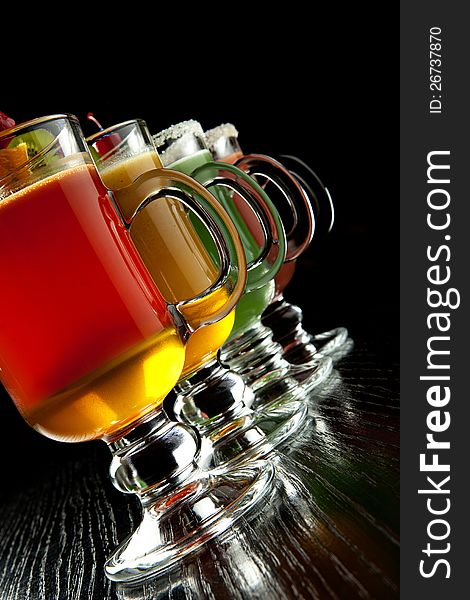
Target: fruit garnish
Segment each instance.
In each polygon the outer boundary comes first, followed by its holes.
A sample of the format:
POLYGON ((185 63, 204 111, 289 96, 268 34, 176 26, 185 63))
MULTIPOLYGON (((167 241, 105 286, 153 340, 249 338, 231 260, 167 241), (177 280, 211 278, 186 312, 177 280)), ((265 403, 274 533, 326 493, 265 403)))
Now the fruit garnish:
POLYGON ((0 150, 0 178, 4 177, 29 161, 28 150, 26 143, 21 143, 14 147, 1 149, 0 150))
POLYGON ((45 129, 36 129, 18 135, 9 143, 8 148, 13 148, 22 144, 26 144, 29 158, 36 156, 39 152, 53 142, 55 138, 50 132, 45 129))
MULTIPOLYGON (((93 142, 92 146, 89 145, 94 160, 99 160, 108 153, 119 145, 121 141, 121 137, 116 133, 111 133, 104 137, 93 142)), ((94 122, 98 127, 100 131, 103 131, 103 128, 99 122, 94 116, 92 112, 88 112, 87 117, 90 121, 94 122)))
MULTIPOLYGON (((0 176, 8 175, 27 163, 38 154, 42 150, 51 144, 55 138, 50 132, 44 129, 36 129, 18 135, 10 140, 7 147, 0 149, 0 176)), ((41 160, 41 165, 48 165, 58 158, 56 151, 48 151, 41 160)), ((21 178, 31 175, 30 164, 27 168, 19 170, 15 176, 21 178)))
POLYGON ((7 116, 6 114, 1 111, 0 112, 0 131, 14 127, 16 123, 15 122, 12 118, 7 116))
POLYGON ((99 130, 103 130, 103 127, 95 117, 92 112, 88 112, 87 115, 87 119, 95 123, 97 126, 99 130))

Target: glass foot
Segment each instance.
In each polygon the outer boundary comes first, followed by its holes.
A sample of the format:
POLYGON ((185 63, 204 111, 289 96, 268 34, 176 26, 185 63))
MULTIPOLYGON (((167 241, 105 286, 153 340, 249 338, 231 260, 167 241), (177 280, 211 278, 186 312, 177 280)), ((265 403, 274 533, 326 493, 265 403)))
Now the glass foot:
POLYGON ((262 319, 263 324, 272 330, 274 340, 282 346, 284 359, 292 364, 305 366, 308 370, 307 362, 314 365, 316 360, 322 357, 329 357, 335 364, 352 349, 353 343, 348 336, 348 330, 344 327, 339 327, 313 335, 309 334, 303 327, 303 316, 302 311, 299 307, 289 303, 281 296, 278 300, 270 305, 263 314, 262 319))
POLYGON ((122 582, 135 582, 167 571, 178 561, 201 548, 205 543, 229 529, 238 519, 252 510, 271 488, 274 480, 274 466, 264 461, 254 461, 247 465, 241 465, 230 470, 196 471, 193 476, 182 485, 164 496, 156 496, 153 500, 148 494, 143 505, 143 518, 137 529, 118 547, 105 563, 105 573, 110 580, 122 582))
POLYGON ((288 361, 285 356, 285 352, 281 344, 275 341, 271 329, 263 325, 260 321, 257 325, 225 345, 222 349, 221 358, 233 370, 240 374, 246 383, 254 391, 254 399, 250 407, 256 410, 263 410, 273 402, 280 400, 287 402, 305 400, 306 394, 324 381, 330 373, 333 367, 333 360, 329 357, 317 352, 304 364, 295 364, 288 361))
POLYGON ((338 327, 331 330, 312 335, 308 333, 298 325, 295 339, 289 341, 284 348, 284 356, 286 360, 292 364, 300 365, 304 365, 315 360, 320 357, 327 355, 335 364, 350 351, 353 345, 352 339, 348 337, 348 330, 343 327, 338 327))
POLYGON ((273 340, 271 330, 263 325, 260 320, 253 327, 227 343, 221 349, 221 361, 242 377, 244 381, 253 391, 255 396, 251 408, 260 409, 281 398, 288 401, 299 400, 303 397, 304 392, 299 382, 294 379, 290 372, 290 364, 282 357, 282 347, 273 340))
POLYGON ((241 462, 264 458, 298 431, 304 423, 308 413, 308 405, 303 401, 281 399, 273 402, 263 409, 233 420, 214 430, 207 436, 211 445, 211 454, 205 456, 210 468, 228 467, 241 462))
POLYGON ((334 363, 336 363, 352 351, 354 344, 353 340, 348 335, 348 330, 343 327, 337 327, 335 329, 317 334, 311 336, 312 342, 319 350, 323 354, 330 356, 334 363))
MULTIPOLYGON (((308 393, 324 382, 333 370, 334 362, 332 357, 323 355, 322 353, 316 352, 314 356, 309 360, 300 364, 290 363, 290 372, 292 377, 301 385, 304 392, 308 393)), ((287 355, 283 354, 288 362, 289 362, 287 355)))
POLYGON ((172 401, 168 399, 166 410, 176 421, 190 425, 200 433, 201 446, 197 463, 200 468, 208 470, 264 457, 296 431, 303 422, 307 413, 304 401, 296 400, 294 396, 285 393, 264 405, 262 410, 257 411, 247 406, 247 395, 251 405, 257 396, 240 375, 223 367, 219 361, 215 360, 190 379, 181 383, 173 390, 172 401))

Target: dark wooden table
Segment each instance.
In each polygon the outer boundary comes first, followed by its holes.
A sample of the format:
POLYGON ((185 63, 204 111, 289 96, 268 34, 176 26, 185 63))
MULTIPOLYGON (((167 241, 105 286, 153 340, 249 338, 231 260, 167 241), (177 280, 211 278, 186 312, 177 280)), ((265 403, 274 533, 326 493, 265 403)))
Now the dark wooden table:
POLYGON ((140 518, 136 499, 117 492, 108 478, 109 452, 103 443, 63 444, 44 438, 26 426, 7 397, 2 403, 4 442, 2 449, 2 485, 0 495, 0 600, 216 599, 293 599, 385 600, 398 597, 399 577, 399 372, 394 338, 355 333, 353 350, 338 363, 331 377, 317 393, 308 398, 311 415, 302 433, 271 457, 278 465, 277 483, 270 500, 256 513, 236 525, 226 538, 210 542, 201 553, 164 578, 133 587, 116 585, 105 578, 102 566, 108 554, 133 528, 140 518))
MULTIPOLYGON (((335 374, 318 394, 309 398, 312 417, 303 432, 278 452, 277 490, 273 498, 249 521, 238 523, 228 539, 214 541, 194 560, 161 581, 151 581, 139 588, 121 588, 105 579, 102 566, 107 556, 133 529, 139 518, 137 499, 117 492, 108 476, 110 454, 104 443, 63 444, 47 439, 28 427, 0 387, 0 414, 2 431, 0 502, 0 600, 114 600, 118 599, 225 600, 386 600, 399 597, 399 462, 398 271, 400 217, 392 165, 398 155, 393 142, 399 132, 390 75, 396 52, 383 24, 375 29, 368 25, 369 4, 356 4, 338 10, 335 4, 316 5, 315 20, 299 18, 299 11, 282 10, 279 32, 250 23, 249 36, 244 36, 237 19, 224 19, 225 34, 234 22, 233 38, 246 47, 234 72, 234 88, 217 79, 217 64, 211 67, 212 80, 200 68, 185 69, 184 76, 161 80, 172 93, 136 94, 132 86, 115 93, 112 79, 102 94, 102 64, 77 57, 71 70, 69 53, 58 86, 57 69, 41 69, 39 84, 34 87, 34 69, 17 68, 16 84, 3 86, 0 108, 19 121, 64 110, 78 115, 88 136, 96 129, 85 117, 90 109, 105 126, 142 116, 155 133, 179 120, 196 118, 207 128, 229 120, 236 124, 245 150, 273 155, 294 154, 313 167, 331 191, 336 211, 334 230, 301 257, 299 270, 287 290, 306 313, 306 331, 317 332, 344 324, 355 341, 354 350, 338 363, 335 374), (375 48, 385 68, 378 71, 370 60, 370 48, 375 48), (347 61, 353 44, 355 62, 347 61)), ((151 70, 145 65, 137 76, 146 81, 151 70)), ((194 23, 191 19, 188 39, 193 43, 194 23)), ((16 72, 9 55, 9 76, 16 72)), ((123 61, 129 50, 123 43, 123 61)), ((393 20, 386 20, 391 34, 393 20)))

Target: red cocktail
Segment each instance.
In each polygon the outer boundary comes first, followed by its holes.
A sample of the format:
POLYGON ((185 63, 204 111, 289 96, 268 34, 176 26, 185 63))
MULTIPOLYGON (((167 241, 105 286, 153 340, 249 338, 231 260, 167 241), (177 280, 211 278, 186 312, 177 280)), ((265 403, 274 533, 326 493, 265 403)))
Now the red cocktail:
MULTIPOLYGON (((43 169, 45 177, 6 197, 0 204, 0 276, 4 284, 0 300, 0 365, 4 384, 26 420, 47 436, 65 440, 89 439, 109 434, 155 407, 176 383, 184 361, 184 348, 162 298, 139 258, 126 230, 111 205, 109 197, 86 153, 78 154, 66 161, 73 166, 57 171, 55 167, 67 160, 58 155, 43 169)), ((23 172, 21 176, 33 178, 32 172, 23 172)))

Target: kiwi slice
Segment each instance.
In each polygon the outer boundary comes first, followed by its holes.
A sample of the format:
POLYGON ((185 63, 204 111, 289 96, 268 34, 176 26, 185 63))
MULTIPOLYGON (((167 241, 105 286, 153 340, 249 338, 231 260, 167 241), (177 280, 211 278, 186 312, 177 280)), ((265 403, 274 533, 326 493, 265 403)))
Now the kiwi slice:
MULTIPOLYGON (((45 148, 55 140, 55 137, 48 131, 44 129, 35 129, 21 134, 17 136, 9 143, 8 147, 13 148, 22 144, 26 144, 29 159, 34 158, 39 152, 45 148)), ((47 152, 44 158, 44 164, 48 165, 59 157, 56 150, 47 152)))

